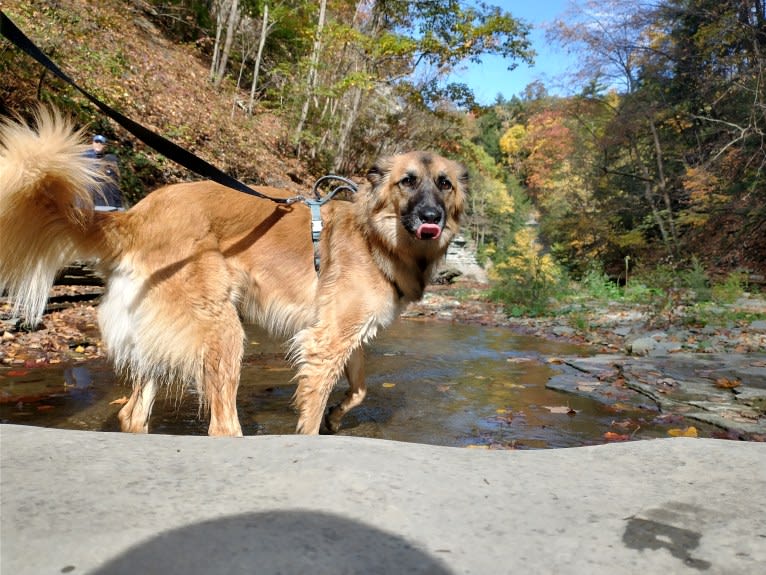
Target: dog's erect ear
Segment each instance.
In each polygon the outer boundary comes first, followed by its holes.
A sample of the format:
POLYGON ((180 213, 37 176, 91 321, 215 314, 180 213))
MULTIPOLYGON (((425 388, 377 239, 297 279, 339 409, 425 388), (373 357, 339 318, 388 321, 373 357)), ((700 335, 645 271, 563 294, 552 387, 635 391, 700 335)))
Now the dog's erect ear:
POLYGON ((387 177, 390 172, 392 165, 392 158, 386 157, 377 160, 367 173, 367 178, 374 188, 381 184, 387 177))

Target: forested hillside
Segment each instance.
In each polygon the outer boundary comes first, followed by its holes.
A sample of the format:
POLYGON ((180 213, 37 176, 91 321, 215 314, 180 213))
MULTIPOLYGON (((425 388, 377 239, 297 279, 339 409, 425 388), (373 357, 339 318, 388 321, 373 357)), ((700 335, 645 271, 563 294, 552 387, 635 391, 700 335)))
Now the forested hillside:
MULTIPOLYGON (((581 1, 549 31, 550 41, 577 53, 583 68, 567 80, 571 89, 565 94, 537 82, 509 101, 500 97, 493 106, 478 106, 467 86, 446 82, 447 74, 490 53, 507 57, 509 66, 535 58, 528 42, 528 26, 507 12, 480 2, 321 1, 191 0, 4 1, 2 10, 77 81, 113 106, 245 181, 306 189, 315 176, 332 170, 359 177, 378 155, 416 148, 434 149, 467 163, 472 177, 471 210, 465 226, 500 286, 525 286, 510 297, 537 297, 563 278, 578 278, 598 270, 623 283, 636 269, 697 269, 708 278, 738 270, 751 274, 766 272, 766 17, 762 0, 581 1)), ((98 112, 88 101, 3 40, 0 44, 0 113, 26 113, 37 100, 52 102, 111 138, 123 165, 123 188, 133 202, 159 183, 195 177, 151 151, 98 112)))

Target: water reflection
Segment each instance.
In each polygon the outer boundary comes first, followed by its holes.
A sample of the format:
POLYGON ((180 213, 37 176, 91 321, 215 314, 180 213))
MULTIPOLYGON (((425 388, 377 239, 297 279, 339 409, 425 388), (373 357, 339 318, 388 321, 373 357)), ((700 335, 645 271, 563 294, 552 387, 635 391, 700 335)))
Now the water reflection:
MULTIPOLYGON (((590 354, 586 348, 516 334, 506 329, 401 319, 380 337, 368 351, 367 377, 369 392, 366 402, 347 416, 340 433, 402 441, 456 446, 487 445, 526 447, 565 447, 599 442, 615 415, 594 401, 546 389, 545 384, 556 371, 544 361, 550 356, 590 354), (578 412, 574 417, 551 412, 551 406, 569 406, 578 412)), ((22 370, 0 370, 0 419, 4 422, 66 428, 116 431, 120 399, 130 394, 127 386, 119 381, 105 362, 95 361, 72 367, 22 370)), ((290 382, 293 372, 283 358, 284 345, 269 340, 254 328, 247 333, 247 347, 238 404, 244 434, 292 434, 297 419, 289 404, 295 386, 290 382)), ((194 396, 181 397, 159 394, 150 428, 156 433, 179 434, 204 434, 208 425, 197 418, 197 402, 194 396)), ((329 401, 339 402, 346 385, 342 381, 329 401)))

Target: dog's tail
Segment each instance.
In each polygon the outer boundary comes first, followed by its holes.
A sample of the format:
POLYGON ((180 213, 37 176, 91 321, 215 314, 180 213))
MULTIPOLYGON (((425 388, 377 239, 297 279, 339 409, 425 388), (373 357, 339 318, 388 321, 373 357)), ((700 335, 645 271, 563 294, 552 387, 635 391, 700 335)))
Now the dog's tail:
POLYGON ((83 155, 88 146, 83 141, 82 131, 75 130, 71 121, 66 120, 56 111, 40 107, 35 114, 35 128, 22 121, 6 120, 0 123, 0 294, 7 292, 14 302, 14 315, 20 315, 31 323, 37 323, 41 318, 48 295, 58 270, 79 257, 92 257, 92 232, 95 225, 94 206, 90 191, 103 177, 92 159, 83 155))

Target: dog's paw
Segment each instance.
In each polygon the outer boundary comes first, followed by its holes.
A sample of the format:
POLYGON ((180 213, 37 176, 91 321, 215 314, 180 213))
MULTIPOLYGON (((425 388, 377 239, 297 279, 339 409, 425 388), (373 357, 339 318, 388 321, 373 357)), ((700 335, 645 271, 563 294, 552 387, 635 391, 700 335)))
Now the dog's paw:
POLYGON ((335 434, 340 430, 341 424, 341 419, 342 415, 338 414, 339 406, 334 406, 328 410, 323 419, 323 424, 320 433, 325 434, 335 434))

